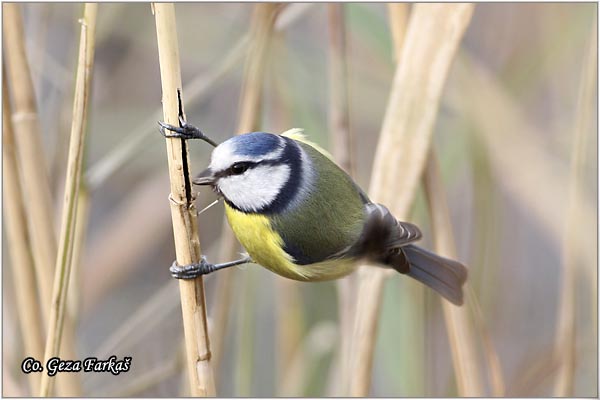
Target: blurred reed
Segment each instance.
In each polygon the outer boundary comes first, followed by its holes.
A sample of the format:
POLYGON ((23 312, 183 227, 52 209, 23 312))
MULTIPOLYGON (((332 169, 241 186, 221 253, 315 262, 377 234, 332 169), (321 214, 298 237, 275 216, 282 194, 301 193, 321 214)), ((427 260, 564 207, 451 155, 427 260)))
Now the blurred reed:
MULTIPOLYGON (((556 211, 563 208, 565 194, 556 192, 556 187, 567 187, 569 180, 566 165, 545 150, 543 135, 528 119, 519 108, 508 91, 485 65, 463 49, 456 58, 454 73, 455 79, 454 85, 448 89, 448 104, 465 115, 474 125, 474 130, 479 136, 488 153, 491 166, 497 173, 498 184, 506 190, 507 194, 530 211, 532 218, 539 222, 555 243, 561 243, 563 239, 563 220, 556 215, 556 211), (495 114, 493 119, 489 118, 488 109, 493 109, 495 114), (527 168, 521 168, 521 160, 528 160, 527 168), (500 152, 495 149, 510 148, 511 152, 500 152)), ((581 241, 574 243, 578 250, 574 256, 584 265, 592 259, 595 246, 591 237, 583 237, 581 241)), ((595 206, 587 195, 581 194, 578 198, 583 199, 579 205, 583 215, 594 215, 595 206)))
MULTIPOLYGON (((373 200, 387 205, 398 219, 406 219, 424 168, 443 86, 452 60, 472 14, 473 6, 469 4, 417 4, 412 11, 400 57, 401 62, 397 66, 375 158, 369 193, 373 200)), ((350 391, 351 396, 365 396, 369 393, 375 343, 384 279, 389 272, 381 269, 360 269, 361 281, 359 287, 349 376, 351 384, 350 391)), ((423 325, 417 321, 423 319, 422 310, 415 301, 415 296, 422 298, 422 288, 410 287, 408 281, 402 296, 402 304, 411 304, 414 317, 404 323, 416 329, 404 343, 411 343, 404 362, 414 362, 422 358, 422 335, 417 329, 423 325)))
POLYGON ((577 101, 577 105, 573 133, 574 140, 571 149, 571 160, 568 199, 562 248, 562 274, 554 353, 559 365, 555 382, 553 395, 557 397, 569 397, 574 396, 574 384, 576 364, 576 347, 577 343, 576 328, 576 288, 577 282, 582 276, 579 261, 576 255, 578 248, 577 243, 583 241, 583 232, 581 228, 585 223, 586 216, 580 211, 580 205, 583 201, 584 180, 586 161, 586 150, 594 133, 593 125, 594 109, 597 105, 596 101, 597 97, 597 20, 591 26, 588 45, 583 61, 577 101))
MULTIPOLYGON (((191 191, 191 184, 189 156, 186 140, 166 138, 167 151, 171 188, 170 201, 177 260, 178 265, 186 265, 199 262, 201 254, 195 203, 195 197, 191 191)), ((191 396, 215 396, 215 387, 211 359, 210 344, 207 325, 203 278, 200 276, 192 280, 183 279, 179 281, 186 347, 187 364, 191 396)), ((182 88, 174 5, 170 3, 157 3, 152 6, 155 15, 163 100, 164 122, 178 126, 180 114, 183 118, 183 105, 180 100, 182 88)))
MULTIPOLYGON (((95 48, 95 29, 98 4, 87 3, 84 8, 84 15, 81 21, 81 33, 73 110, 73 114, 62 217, 61 230, 57 257, 56 261, 54 283, 44 358, 45 362, 58 355, 60 350, 67 304, 67 295, 69 286, 76 226, 77 226, 77 209, 82 171, 82 165, 85 135, 87 128, 87 115, 91 85, 91 79, 95 48)), ((46 397, 51 396, 54 379, 47 374, 42 374, 40 389, 40 396, 46 397)))
MULTIPOLYGON (((41 137, 35 94, 25 49, 23 23, 19 4, 5 4, 3 10, 6 55, 6 63, 14 108, 12 116, 13 127, 21 133, 15 136, 15 145, 24 199, 36 199, 23 203, 28 205, 25 210, 36 275, 37 285, 41 307, 41 316, 45 327, 42 332, 47 332, 50 316, 50 308, 52 300, 52 274, 57 252, 53 215, 53 208, 45 158, 41 137)), ((74 374, 64 374, 59 377, 59 396, 77 396, 80 392, 78 377, 74 374)), ((64 359, 75 359, 74 327, 67 316, 64 337, 64 347, 60 354, 64 359)))
MULTIPOLYGON (((458 395, 462 397, 485 397, 484 380, 482 375, 483 367, 480 363, 476 348, 476 333, 473 328, 468 313, 469 309, 465 307, 458 308, 442 299, 442 303, 450 347, 452 354, 454 371, 457 384, 458 395)), ((424 185, 433 231, 436 252, 441 255, 453 259, 457 259, 457 253, 454 241, 448 207, 441 177, 439 164, 435 150, 432 148, 429 156, 424 174, 424 185)), ((470 306, 475 299, 473 291, 468 290, 469 282, 465 286, 465 293, 466 305, 470 306)), ((503 396, 502 392, 493 394, 497 396, 503 396)))
POLYGON ((43 152, 34 89, 31 79, 25 50, 23 24, 20 9, 21 5, 13 3, 3 5, 4 30, 7 72, 14 106, 12 117, 14 129, 21 133, 15 136, 15 147, 22 176, 22 188, 25 199, 36 199, 27 203, 26 215, 32 246, 33 256, 42 308, 42 317, 47 323, 52 294, 52 270, 56 257, 56 239, 53 225, 52 204, 46 166, 45 156, 43 152))
MULTIPOLYGON (((11 256, 12 278, 14 282, 17 309, 24 346, 24 353, 39 361, 43 355, 43 343, 42 334, 44 330, 42 323, 33 263, 30 252, 30 244, 26 229, 26 223, 23 196, 19 182, 11 117, 11 113, 6 78, 3 76, 3 136, 3 190, 4 198, 3 202, 8 246, 11 256)), ((29 395, 32 396, 39 391, 40 375, 31 372, 28 376, 29 386, 29 395)))

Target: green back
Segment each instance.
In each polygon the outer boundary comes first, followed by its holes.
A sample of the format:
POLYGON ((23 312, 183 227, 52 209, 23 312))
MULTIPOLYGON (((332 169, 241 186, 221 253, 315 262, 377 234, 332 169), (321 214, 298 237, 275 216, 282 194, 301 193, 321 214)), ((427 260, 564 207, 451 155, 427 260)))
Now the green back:
POLYGON ((365 219, 364 205, 366 197, 361 190, 344 171, 328 158, 308 144, 296 141, 308 155, 314 165, 314 169, 318 172, 315 185, 316 189, 297 206, 290 210, 274 216, 271 221, 273 229, 277 231, 284 241, 286 246, 285 250, 296 259, 298 264, 309 264, 322 261, 353 243, 359 238, 365 219))

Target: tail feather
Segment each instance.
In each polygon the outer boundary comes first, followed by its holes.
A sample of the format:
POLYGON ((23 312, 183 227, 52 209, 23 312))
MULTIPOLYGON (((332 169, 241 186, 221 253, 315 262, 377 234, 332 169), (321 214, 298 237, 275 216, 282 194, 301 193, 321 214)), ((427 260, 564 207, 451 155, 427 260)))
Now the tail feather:
POLYGON ((407 245, 400 248, 402 251, 397 255, 403 255, 403 257, 395 257, 388 261, 391 266, 400 272, 404 273, 428 286, 453 303, 457 305, 463 305, 463 294, 462 287, 466 280, 467 276, 467 268, 459 262, 442 257, 414 245, 407 245), (408 271, 406 267, 407 261, 409 265, 408 271))

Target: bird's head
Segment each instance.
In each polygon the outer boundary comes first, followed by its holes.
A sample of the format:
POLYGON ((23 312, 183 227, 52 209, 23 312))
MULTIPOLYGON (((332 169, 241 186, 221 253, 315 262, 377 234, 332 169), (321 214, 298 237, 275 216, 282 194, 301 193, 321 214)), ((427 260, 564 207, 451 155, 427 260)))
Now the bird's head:
POLYGON ((284 206, 289 202, 299 183, 302 158, 300 148, 290 139, 278 135, 261 132, 255 132, 232 137, 215 148, 212 153, 209 167, 194 179, 193 183, 199 185, 210 185, 218 193, 223 196, 230 205, 244 212, 261 212, 284 206))

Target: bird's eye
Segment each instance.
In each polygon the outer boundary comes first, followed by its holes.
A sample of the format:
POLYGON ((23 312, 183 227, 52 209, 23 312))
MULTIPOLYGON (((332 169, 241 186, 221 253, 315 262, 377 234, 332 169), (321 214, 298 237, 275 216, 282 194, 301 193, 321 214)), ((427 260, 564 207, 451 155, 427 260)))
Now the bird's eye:
POLYGON ((234 175, 240 175, 244 173, 250 166, 250 163, 244 162, 240 162, 233 164, 230 168, 231 174, 234 175))

